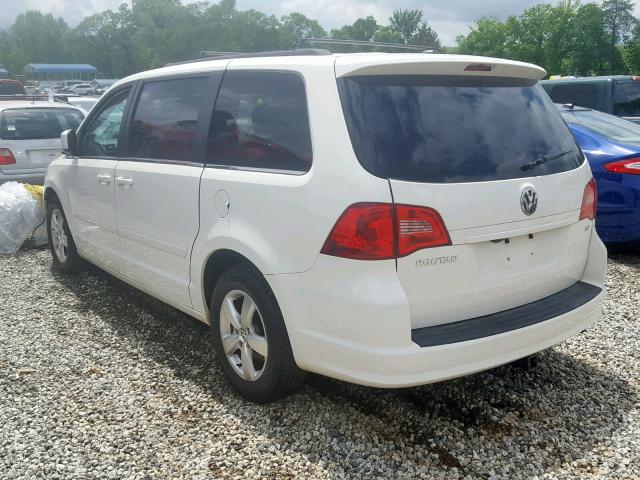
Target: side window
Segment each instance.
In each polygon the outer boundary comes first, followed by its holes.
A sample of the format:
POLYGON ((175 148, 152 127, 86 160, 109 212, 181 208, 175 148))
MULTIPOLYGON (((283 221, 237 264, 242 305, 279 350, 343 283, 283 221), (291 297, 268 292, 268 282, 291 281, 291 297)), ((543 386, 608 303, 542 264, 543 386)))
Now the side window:
POLYGON ((636 116, 640 115, 640 82, 635 81, 624 83, 617 83, 616 85, 614 105, 614 113, 619 116, 636 116))
POLYGON ((550 96, 554 103, 567 104, 571 104, 578 106, 594 109, 597 107, 597 89, 595 84, 576 84, 572 85, 556 85, 551 92, 550 96))
POLYGON ((281 72, 227 71, 224 76, 212 117, 206 151, 207 164, 304 172, 310 169, 312 158, 312 151, 304 83, 301 77, 293 73, 281 72))
POLYGON ((193 156, 196 131, 200 108, 206 98, 208 81, 207 77, 155 81, 144 84, 132 121, 127 156, 138 158, 158 159, 184 161, 191 161, 193 156))
POLYGON ((117 94, 113 97, 103 106, 102 110, 94 119, 88 128, 83 134, 80 145, 80 156, 112 157, 116 155, 119 141, 120 127, 122 123, 125 109, 129 94, 129 89, 117 94))

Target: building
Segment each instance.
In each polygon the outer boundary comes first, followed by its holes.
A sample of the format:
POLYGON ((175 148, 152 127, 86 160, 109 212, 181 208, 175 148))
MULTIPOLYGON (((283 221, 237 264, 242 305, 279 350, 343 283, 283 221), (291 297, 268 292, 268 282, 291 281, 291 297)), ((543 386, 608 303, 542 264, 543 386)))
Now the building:
POLYGON ((25 66, 23 70, 26 79, 43 83, 60 82, 67 80, 78 80, 89 81, 95 78, 97 69, 93 66, 88 64, 42 64, 30 63, 25 66))
POLYGON ((9 78, 9 73, 6 69, 2 68, 0 68, 0 78, 9 78))

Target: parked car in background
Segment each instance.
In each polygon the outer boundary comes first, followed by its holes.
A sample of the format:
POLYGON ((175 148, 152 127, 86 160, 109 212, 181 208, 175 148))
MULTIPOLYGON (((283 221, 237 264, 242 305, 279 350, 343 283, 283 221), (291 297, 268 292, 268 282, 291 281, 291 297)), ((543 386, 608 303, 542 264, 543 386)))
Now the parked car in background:
POLYGON ((618 117, 587 108, 558 105, 562 115, 569 126, 582 151, 586 154, 596 182, 598 195, 596 217, 596 228, 603 241, 608 244, 627 243, 635 243, 640 241, 640 125, 625 120, 618 117))
POLYGON ((615 115, 636 123, 640 123, 640 76, 617 75, 609 76, 569 78, 546 80, 540 82, 553 101, 558 104, 570 104, 604 112, 615 115))
POLYGON ((0 105, 0 182, 13 181, 42 184, 48 164, 59 155, 61 150, 60 137, 61 132, 70 129, 77 129, 85 115, 81 109, 65 104, 40 101, 10 100, 1 100, 0 105))
POLYGON ((72 86, 71 89, 72 92, 78 95, 86 95, 93 91, 93 87, 91 84, 87 83, 81 83, 72 86))
POLYGON ((42 92, 38 87, 34 86, 25 86, 25 91, 27 95, 38 95, 42 94, 42 92))
POLYGON ((26 91, 23 85, 20 81, 11 79, 0 79, 0 95, 25 95, 26 91))
POLYGON ((99 101, 100 97, 86 96, 68 96, 67 100, 69 104, 82 108, 85 112, 89 112, 98 101, 99 101))
POLYGON ((211 326, 212 341, 223 372, 243 397, 266 402, 294 391, 309 371, 360 384, 385 387, 411 386, 443 380, 483 370, 534 354, 581 332, 600 317, 607 253, 594 228, 595 185, 589 166, 557 109, 536 82, 546 74, 539 66, 506 60, 458 55, 400 54, 331 54, 327 51, 308 49, 238 56, 176 65, 131 76, 112 86, 77 130, 62 133, 65 152, 48 167, 44 193, 55 268, 71 273, 80 269, 85 259, 211 326))

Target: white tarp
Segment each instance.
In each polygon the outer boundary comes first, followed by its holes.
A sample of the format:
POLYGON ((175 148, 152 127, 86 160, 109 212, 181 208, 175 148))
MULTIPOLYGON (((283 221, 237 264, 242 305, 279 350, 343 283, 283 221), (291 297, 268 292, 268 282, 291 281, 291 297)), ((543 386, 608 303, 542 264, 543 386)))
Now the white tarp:
POLYGON ((8 182, 0 185, 0 253, 16 253, 27 238, 33 234, 36 228, 44 223, 44 209, 42 199, 28 190, 23 184, 16 182, 8 182))

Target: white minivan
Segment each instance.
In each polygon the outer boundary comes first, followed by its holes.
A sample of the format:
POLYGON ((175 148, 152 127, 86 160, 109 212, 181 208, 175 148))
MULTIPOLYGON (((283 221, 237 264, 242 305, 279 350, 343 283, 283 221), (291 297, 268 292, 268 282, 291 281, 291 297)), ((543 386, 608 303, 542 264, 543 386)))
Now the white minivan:
POLYGON ((590 169, 556 108, 537 82, 546 72, 535 65, 493 58, 430 54, 339 54, 307 49, 192 62, 140 73, 121 80, 107 92, 78 129, 61 135, 66 152, 49 166, 45 183, 48 226, 54 265, 73 273, 87 260, 137 288, 210 325, 213 345, 223 372, 245 398, 262 403, 285 395, 302 385, 306 371, 379 388, 413 386, 466 375, 532 355, 581 332, 600 317, 607 253, 594 228, 596 192, 590 169))

